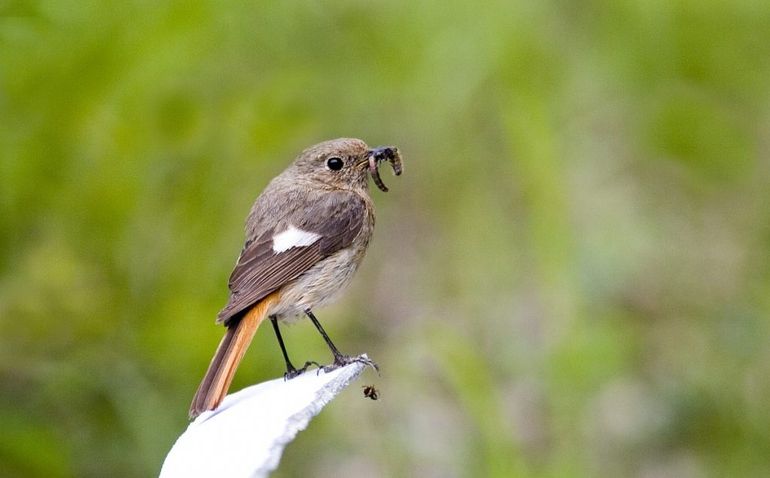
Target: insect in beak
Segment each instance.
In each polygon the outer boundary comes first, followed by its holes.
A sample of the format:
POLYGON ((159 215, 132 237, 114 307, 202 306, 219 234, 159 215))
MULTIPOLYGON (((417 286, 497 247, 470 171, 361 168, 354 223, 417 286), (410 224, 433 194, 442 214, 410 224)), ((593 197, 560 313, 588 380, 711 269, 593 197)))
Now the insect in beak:
POLYGON ((397 176, 401 174, 403 170, 402 159, 397 147, 379 147, 373 149, 368 152, 369 171, 375 184, 384 192, 388 191, 379 174, 378 167, 379 163, 383 161, 387 161, 391 163, 394 173, 397 176))

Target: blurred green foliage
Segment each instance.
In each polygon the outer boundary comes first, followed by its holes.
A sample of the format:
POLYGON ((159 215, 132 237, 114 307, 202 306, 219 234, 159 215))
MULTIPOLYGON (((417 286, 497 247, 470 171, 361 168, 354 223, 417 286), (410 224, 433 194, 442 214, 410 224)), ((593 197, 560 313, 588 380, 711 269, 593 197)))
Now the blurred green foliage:
MULTIPOLYGON (((704 476, 768 476, 770 469, 770 67, 770 3, 757 0, 488 1, 161 2, 23 1, 0 1, 0 475, 7 477, 153 476, 185 423, 187 406, 222 332, 212 321, 226 298, 227 276, 241 246, 243 219, 260 189, 304 147, 332 137, 351 136, 403 148, 406 170, 386 196, 374 190, 379 216, 375 240, 350 295, 318 315, 344 351, 369 353, 382 366, 382 377, 367 376, 381 390, 381 401, 371 403, 353 388, 342 395, 287 450, 277 476, 699 477, 704 476)), ((281 375, 282 361, 270 330, 261 330, 236 379, 236 388, 281 375)), ((284 334, 297 362, 329 355, 313 328, 302 322, 284 334)))

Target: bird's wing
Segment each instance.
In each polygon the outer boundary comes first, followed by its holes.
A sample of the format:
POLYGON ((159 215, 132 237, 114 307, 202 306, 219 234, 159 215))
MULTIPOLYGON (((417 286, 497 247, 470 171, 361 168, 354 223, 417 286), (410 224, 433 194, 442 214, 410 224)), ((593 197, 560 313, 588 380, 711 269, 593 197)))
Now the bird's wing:
POLYGON ((264 232, 253 240, 247 242, 230 277, 229 286, 231 293, 227 304, 218 315, 217 322, 226 322, 242 313, 255 303, 287 283, 295 279, 321 260, 336 252, 349 246, 360 231, 366 216, 366 205, 363 199, 355 193, 336 191, 318 195, 303 208, 299 208, 288 214, 287 220, 279 222, 288 225, 279 230, 271 229, 264 232))

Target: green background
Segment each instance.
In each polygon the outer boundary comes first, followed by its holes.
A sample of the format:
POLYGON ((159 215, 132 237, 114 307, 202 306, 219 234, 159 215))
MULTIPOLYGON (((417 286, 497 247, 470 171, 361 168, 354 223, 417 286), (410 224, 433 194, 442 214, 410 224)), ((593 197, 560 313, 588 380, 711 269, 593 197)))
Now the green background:
MULTIPOLYGON (((417 1, 113 2, 55 0, 48 2, 0 1, 0 474, 4 477, 125 477, 157 475, 164 456, 186 425, 187 406, 222 333, 213 320, 227 298, 226 280, 242 244, 244 217, 257 194, 301 149, 320 141, 344 135, 401 147, 406 163, 403 177, 382 173, 392 192, 373 191, 379 223, 367 259, 343 301, 316 313, 344 352, 367 352, 382 366, 381 378, 369 371, 360 382, 380 388, 380 401, 366 400, 356 385, 342 393, 286 450, 277 477, 469 477, 644 477, 769 476, 770 467, 770 4, 763 0, 417 1)), ((235 388, 281 376, 283 363, 270 328, 261 329, 236 379, 235 388)), ((284 332, 294 360, 330 360, 326 346, 306 320, 284 332)))

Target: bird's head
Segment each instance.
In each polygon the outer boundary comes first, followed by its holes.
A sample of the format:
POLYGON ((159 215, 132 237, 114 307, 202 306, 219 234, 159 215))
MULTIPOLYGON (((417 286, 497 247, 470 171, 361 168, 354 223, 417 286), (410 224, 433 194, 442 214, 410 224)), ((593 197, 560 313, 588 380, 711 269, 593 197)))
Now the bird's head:
POLYGON ((297 158, 292 167, 301 177, 338 189, 368 189, 368 174, 371 174, 378 187, 384 191, 388 191, 379 176, 378 166, 381 161, 389 161, 393 166, 395 174, 399 175, 402 171, 401 158, 397 148, 393 147, 384 147, 370 148, 362 140, 350 138, 340 138, 319 143, 303 151, 297 158))

